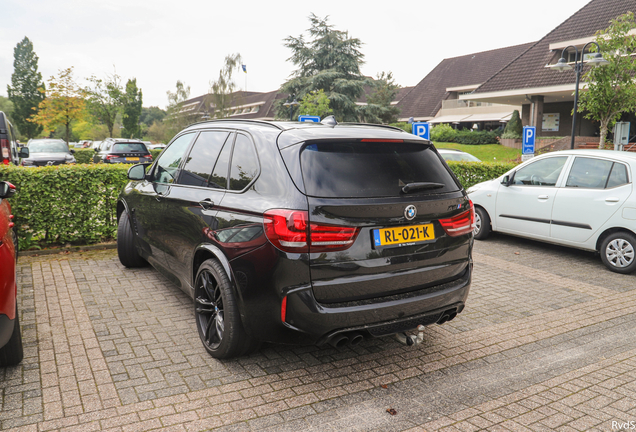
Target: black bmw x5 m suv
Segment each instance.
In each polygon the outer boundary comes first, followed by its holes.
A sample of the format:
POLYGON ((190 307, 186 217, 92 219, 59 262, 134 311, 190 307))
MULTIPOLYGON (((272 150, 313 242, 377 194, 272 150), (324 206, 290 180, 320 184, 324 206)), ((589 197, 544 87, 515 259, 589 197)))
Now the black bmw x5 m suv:
POLYGON ((129 183, 121 193, 118 203, 118 252, 121 263, 130 268, 150 263, 193 298, 196 322, 202 343, 213 357, 225 358, 247 354, 262 341, 281 343, 352 345, 367 337, 383 336, 453 319, 464 307, 471 282, 474 211, 468 196, 430 142, 392 127, 366 125, 218 120, 194 124, 178 134, 153 164, 138 164, 128 170, 129 183))

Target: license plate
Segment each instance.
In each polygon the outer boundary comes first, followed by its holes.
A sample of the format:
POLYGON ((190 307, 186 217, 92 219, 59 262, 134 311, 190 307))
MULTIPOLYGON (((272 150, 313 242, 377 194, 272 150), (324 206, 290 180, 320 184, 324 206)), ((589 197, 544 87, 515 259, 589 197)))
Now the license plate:
POLYGON ((126 157, 126 161, 139 161, 139 157, 126 157))
POLYGON ((420 225, 416 225, 379 229, 373 230, 374 244, 376 246, 383 246, 392 245, 403 246, 410 245, 421 242, 429 241, 435 239, 433 224, 424 224, 420 225))

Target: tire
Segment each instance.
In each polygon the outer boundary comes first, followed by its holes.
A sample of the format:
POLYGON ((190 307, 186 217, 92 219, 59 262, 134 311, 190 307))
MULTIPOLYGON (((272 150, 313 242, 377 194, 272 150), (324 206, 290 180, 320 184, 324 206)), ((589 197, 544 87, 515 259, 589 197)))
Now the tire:
POLYGON ((23 358, 23 348, 19 320, 19 315, 17 305, 16 306, 16 314, 13 332, 10 339, 4 347, 0 348, 0 366, 14 366, 20 363, 23 358))
POLYGON ((479 207, 475 207, 475 228, 473 232, 475 239, 480 240, 484 240, 490 235, 491 231, 491 223, 490 218, 487 212, 483 208, 479 207))
POLYGON ((219 359, 226 359, 246 354, 258 348, 259 342, 247 334, 242 325, 238 305, 228 277, 220 263, 213 259, 208 259, 199 267, 195 283, 194 302, 196 325, 201 340, 207 352, 213 357, 219 359))
POLYGON ((601 243, 600 252, 602 263, 610 270, 618 273, 627 274, 636 271, 636 236, 629 232, 622 231, 613 233, 606 237, 601 243))
POLYGON ((117 250, 119 259, 122 265, 128 268, 134 268, 146 266, 148 263, 139 254, 135 246, 135 239, 129 221, 128 213, 125 209, 120 216, 117 234, 117 250))

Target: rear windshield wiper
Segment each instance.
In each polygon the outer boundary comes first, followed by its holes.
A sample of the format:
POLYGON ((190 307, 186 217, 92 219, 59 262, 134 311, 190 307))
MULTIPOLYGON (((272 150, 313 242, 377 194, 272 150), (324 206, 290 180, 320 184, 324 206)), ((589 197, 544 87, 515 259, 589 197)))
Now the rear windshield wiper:
POLYGON ((418 190, 431 189, 437 189, 445 187, 445 184, 433 182, 413 182, 405 185, 401 189, 403 193, 408 193, 413 192, 418 190))

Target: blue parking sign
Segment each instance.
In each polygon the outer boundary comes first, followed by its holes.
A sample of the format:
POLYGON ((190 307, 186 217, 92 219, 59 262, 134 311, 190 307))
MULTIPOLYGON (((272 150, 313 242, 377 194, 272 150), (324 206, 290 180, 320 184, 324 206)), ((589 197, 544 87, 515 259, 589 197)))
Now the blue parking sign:
POLYGON ((321 121, 320 116, 300 115, 298 117, 298 121, 301 122, 313 122, 318 123, 321 121))
POLYGON ((430 140, 430 124, 426 122, 414 122, 416 123, 412 123, 412 133, 415 135, 425 139, 430 140))
POLYGON ((530 126, 524 126, 523 129, 522 152, 523 155, 529 155, 534 154, 535 150, 536 127, 530 126))

